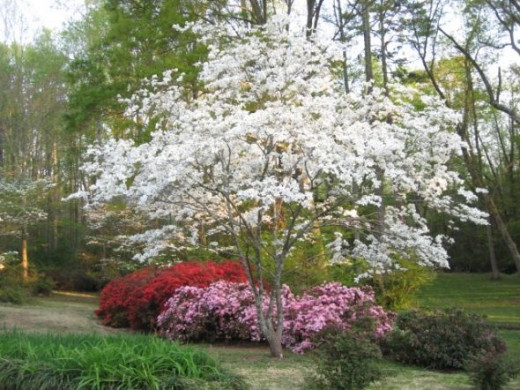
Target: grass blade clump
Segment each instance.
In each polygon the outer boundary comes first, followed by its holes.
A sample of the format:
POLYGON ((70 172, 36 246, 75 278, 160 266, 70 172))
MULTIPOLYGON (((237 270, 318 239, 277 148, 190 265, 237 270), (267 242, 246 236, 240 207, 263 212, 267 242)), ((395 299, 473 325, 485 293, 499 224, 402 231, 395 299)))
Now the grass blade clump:
POLYGON ((88 389, 154 389, 234 389, 238 390, 246 388, 242 379, 221 369, 215 361, 202 351, 172 343, 152 336, 126 335, 103 337, 92 335, 58 335, 28 334, 16 331, 0 332, 0 381, 3 389, 36 388, 43 390, 61 388, 88 389))

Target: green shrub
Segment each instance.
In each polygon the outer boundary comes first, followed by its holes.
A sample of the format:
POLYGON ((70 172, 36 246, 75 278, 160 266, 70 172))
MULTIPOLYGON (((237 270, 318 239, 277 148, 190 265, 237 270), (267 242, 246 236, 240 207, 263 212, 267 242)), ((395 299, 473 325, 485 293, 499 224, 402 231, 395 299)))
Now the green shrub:
POLYGON ((518 362, 514 362, 506 357, 503 353, 494 349, 490 350, 472 357, 467 361, 466 369, 476 390, 502 390, 506 384, 518 374, 519 370, 518 362))
POLYGON ((16 304, 22 304, 26 301, 27 297, 26 290, 21 287, 15 286, 0 286, 0 302, 16 304))
POLYGON ((94 277, 82 269, 68 267, 64 269, 49 269, 45 271, 45 275, 52 280, 58 290, 88 292, 97 292, 101 290, 103 281, 94 277))
POLYGON ((38 277, 29 284, 32 296, 36 296, 41 295, 45 296, 49 296, 52 292, 55 287, 54 281, 48 277, 42 274, 41 273, 38 277))
POLYGON ((23 279, 22 276, 21 268, 17 266, 8 265, 0 271, 0 302, 4 302, 16 304, 22 304, 28 299, 28 292, 26 288, 26 284, 23 279))
POLYGON ((376 295, 378 303, 387 310, 396 311, 411 308, 415 303, 415 296, 421 287, 435 280, 436 274, 432 269, 419 265, 412 261, 400 259, 398 263, 401 269, 392 271, 385 274, 378 275, 373 278, 372 282, 376 295))
POLYGON ((29 269, 29 274, 27 279, 23 278, 23 272, 19 264, 9 264, 0 271, 0 302, 5 302, 17 304, 22 304, 26 302, 30 295, 50 295, 54 287, 52 280, 42 274, 38 274, 34 269, 29 269))
POLYGON ((365 273, 369 270, 369 266, 365 260, 361 259, 353 258, 355 259, 349 259, 349 263, 338 263, 330 264, 327 268, 328 273, 327 280, 339 282, 344 285, 349 286, 357 285, 356 281, 358 275, 365 273))
POLYGON ((315 375, 307 379, 306 384, 307 389, 354 390, 364 389, 371 383, 381 377, 380 361, 381 357, 381 352, 375 341, 371 339, 367 331, 356 329, 357 330, 342 331, 332 328, 318 334, 317 338, 321 343, 318 349, 318 363, 315 375))
POLYGON ((460 310, 453 309, 440 312, 428 313, 416 311, 405 312, 398 316, 394 325, 394 329, 385 336, 382 343, 383 352, 394 360, 406 363, 434 369, 463 369, 467 360, 471 357, 483 352, 490 351, 504 352, 506 348, 505 342, 495 334, 490 325, 486 323, 483 317, 475 314, 467 314, 460 310))
POLYGON ((78 389, 155 389, 181 389, 185 390, 206 389, 220 389, 241 390, 246 388, 244 381, 239 377, 225 371, 204 352, 192 348, 184 347, 151 336, 125 335, 102 337, 94 335, 56 335, 28 334, 14 331, 0 333, 0 388, 11 389, 78 389))

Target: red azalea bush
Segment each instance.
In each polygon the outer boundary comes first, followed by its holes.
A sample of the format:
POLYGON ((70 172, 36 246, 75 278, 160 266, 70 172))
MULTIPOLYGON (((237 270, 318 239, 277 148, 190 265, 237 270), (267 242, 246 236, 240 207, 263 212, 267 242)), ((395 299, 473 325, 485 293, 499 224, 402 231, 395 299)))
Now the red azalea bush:
POLYGON ((117 278, 108 283, 101 292, 100 297, 100 306, 95 312, 98 316, 102 318, 104 324, 110 326, 118 328, 130 326, 128 315, 128 311, 131 304, 131 297, 134 292, 143 288, 153 276, 155 276, 158 270, 154 267, 148 267, 117 278))
MULTIPOLYGON (((160 333, 170 339, 193 340, 229 339, 258 341, 263 338, 257 323, 253 296, 247 284, 221 281, 206 287, 184 287, 177 289, 171 298, 165 303, 165 309, 158 318, 157 323, 160 333)), ((338 283, 329 283, 314 288, 298 297, 293 295, 287 286, 283 286, 282 295, 284 310, 284 330, 281 343, 295 352, 300 353, 313 347, 312 338, 324 329, 331 327, 346 330, 359 320, 369 319, 374 322, 375 336, 379 337, 391 329, 393 316, 375 303, 374 293, 371 288, 346 287, 338 283)), ((264 303, 264 309, 267 310, 267 299, 264 303)))
POLYGON ((179 287, 188 286, 205 287, 218 280, 226 280, 236 282, 246 282, 246 276, 240 263, 231 261, 219 262, 189 262, 179 263, 166 268, 148 267, 113 280, 102 290, 100 298, 100 307, 96 310, 96 314, 103 319, 103 324, 115 327, 130 327, 135 330, 152 331, 156 325, 156 319, 166 301, 179 287))

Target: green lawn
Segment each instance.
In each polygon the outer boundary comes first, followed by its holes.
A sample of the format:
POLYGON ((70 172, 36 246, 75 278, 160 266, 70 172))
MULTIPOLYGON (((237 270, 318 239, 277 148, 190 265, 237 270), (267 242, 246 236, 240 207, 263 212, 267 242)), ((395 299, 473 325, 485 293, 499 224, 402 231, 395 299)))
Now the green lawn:
MULTIPOLYGON (((305 378, 313 372, 315 364, 314 356, 310 353, 303 355, 296 355, 288 352, 282 360, 271 358, 267 347, 257 346, 244 347, 240 346, 214 346, 197 344, 197 346, 207 352, 222 364, 224 368, 236 374, 242 375, 251 387, 251 390, 299 390, 303 389, 305 378)), ((384 377, 367 388, 369 390, 471 390, 472 386, 466 372, 441 372, 384 361, 383 366, 384 377)), ((505 390, 515 390, 520 389, 520 377, 506 385, 505 390)))
POLYGON ((486 315, 490 321, 504 327, 520 328, 520 277, 516 275, 503 275, 499 281, 492 281, 489 274, 447 273, 441 273, 431 284, 422 288, 418 296, 418 306, 427 309, 456 307, 465 309, 470 312, 486 315))

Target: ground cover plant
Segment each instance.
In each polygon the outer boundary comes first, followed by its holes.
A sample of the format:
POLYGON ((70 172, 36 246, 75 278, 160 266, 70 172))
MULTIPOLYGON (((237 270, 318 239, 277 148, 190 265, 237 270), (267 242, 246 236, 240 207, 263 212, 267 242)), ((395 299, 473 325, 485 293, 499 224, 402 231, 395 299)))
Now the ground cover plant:
POLYGON ((196 349, 184 347, 150 336, 124 335, 101 337, 93 335, 73 335, 29 334, 16 331, 0 332, 0 389, 38 389, 42 390, 69 389, 187 389, 245 389, 246 385, 240 378, 219 367, 217 363, 205 353, 196 349))
MULTIPOLYGON (((165 309, 158 318, 158 329, 163 336, 173 339, 188 341, 236 340, 255 341, 266 340, 258 326, 256 315, 255 297, 246 283, 220 281, 205 287, 186 286, 177 289, 165 305, 165 309)), ((282 297, 284 310, 283 321, 282 345, 297 353, 301 353, 313 347, 312 339, 317 333, 333 325, 338 331, 348 330, 360 320, 370 320, 373 324, 373 335, 378 338, 391 329, 394 314, 385 311, 375 303, 374 291, 369 287, 347 287, 337 283, 328 283, 315 287, 298 296, 293 294, 288 286, 284 285, 282 297)), ((264 312, 268 311, 269 301, 265 299, 263 304, 264 312)))
POLYGON ((100 293, 100 303, 96 313, 106 325, 114 327, 130 327, 135 330, 150 331, 154 329, 156 324, 156 319, 162 309, 163 305, 176 289, 182 286, 191 286, 202 287, 218 280, 224 280, 242 282, 247 280, 242 266, 239 262, 225 261, 218 263, 210 261, 202 262, 191 262, 178 263, 169 267, 160 268, 156 267, 147 267, 115 279, 108 283, 100 293))

